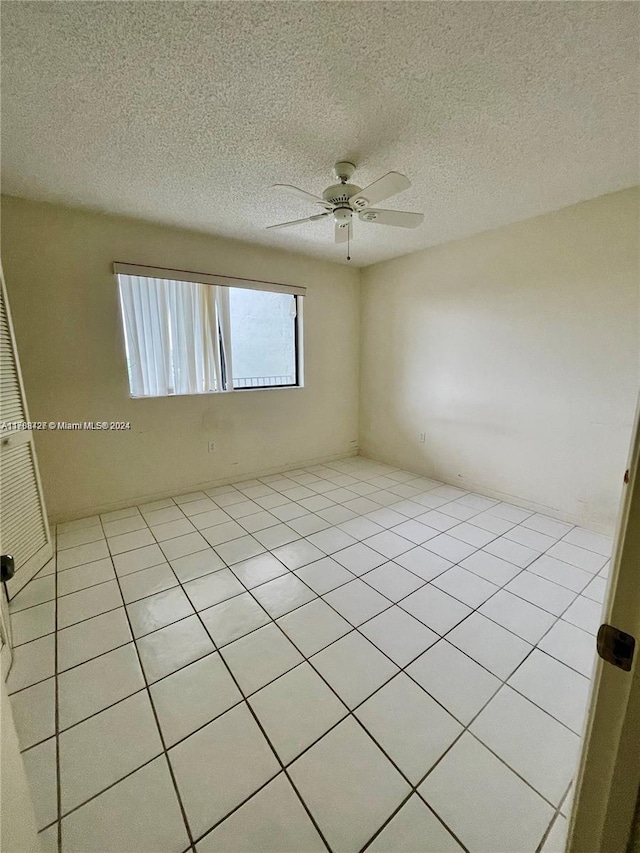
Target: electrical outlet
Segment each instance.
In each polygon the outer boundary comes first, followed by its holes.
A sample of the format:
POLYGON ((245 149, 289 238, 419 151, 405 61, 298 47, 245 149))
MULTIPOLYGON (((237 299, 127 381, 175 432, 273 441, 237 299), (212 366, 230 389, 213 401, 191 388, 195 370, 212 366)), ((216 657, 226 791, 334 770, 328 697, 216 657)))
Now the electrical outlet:
POLYGON ((419 432, 419 440, 418 438, 419 443, 425 443, 426 439, 426 434, 425 432, 421 432, 420 434, 419 432))
POLYGON ((207 447, 208 453, 213 453, 215 450, 215 442, 213 441, 209 441, 207 447))

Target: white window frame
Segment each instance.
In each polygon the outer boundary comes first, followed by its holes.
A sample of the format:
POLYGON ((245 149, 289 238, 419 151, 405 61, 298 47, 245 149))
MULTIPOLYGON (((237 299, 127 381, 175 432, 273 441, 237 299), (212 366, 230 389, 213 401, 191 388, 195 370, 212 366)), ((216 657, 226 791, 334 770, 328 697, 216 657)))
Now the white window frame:
MULTIPOLYGON (((306 288, 301 286, 228 276, 120 262, 113 262, 113 272, 117 283, 119 275, 187 282, 225 287, 264 291, 274 293, 290 294, 294 297, 296 304, 296 313, 294 326, 295 374, 295 384, 233 387, 233 376, 227 387, 216 390, 186 394, 132 395, 128 376, 130 398, 135 400, 156 399, 164 397, 201 396, 209 394, 225 394, 238 392, 299 389, 304 388, 303 296, 306 296, 306 288)), ((121 318, 124 324, 124 314, 121 318)))

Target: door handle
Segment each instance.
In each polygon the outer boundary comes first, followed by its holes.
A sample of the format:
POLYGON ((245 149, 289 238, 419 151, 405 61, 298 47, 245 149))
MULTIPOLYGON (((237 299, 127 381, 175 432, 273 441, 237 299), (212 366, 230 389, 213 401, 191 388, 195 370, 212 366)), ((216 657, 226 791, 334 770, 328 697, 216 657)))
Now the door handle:
POLYGON ((607 624, 601 624, 597 636, 597 653, 605 661, 614 665, 627 672, 631 670, 635 647, 635 637, 607 624))
POLYGON ((15 562, 13 556, 7 554, 0 556, 0 581, 5 583, 13 577, 15 573, 15 562))

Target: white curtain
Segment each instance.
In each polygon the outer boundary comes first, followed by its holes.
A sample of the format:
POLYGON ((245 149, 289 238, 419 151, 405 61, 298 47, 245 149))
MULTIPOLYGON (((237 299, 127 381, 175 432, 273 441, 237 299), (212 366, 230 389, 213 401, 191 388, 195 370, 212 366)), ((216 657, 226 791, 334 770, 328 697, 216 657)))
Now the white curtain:
POLYGON ((132 396, 158 396, 201 393, 224 390, 222 379, 222 361, 225 357, 225 349, 230 354, 228 339, 229 318, 228 311, 228 295, 219 295, 227 288, 196 283, 119 274, 118 278, 124 326, 128 369, 132 396))

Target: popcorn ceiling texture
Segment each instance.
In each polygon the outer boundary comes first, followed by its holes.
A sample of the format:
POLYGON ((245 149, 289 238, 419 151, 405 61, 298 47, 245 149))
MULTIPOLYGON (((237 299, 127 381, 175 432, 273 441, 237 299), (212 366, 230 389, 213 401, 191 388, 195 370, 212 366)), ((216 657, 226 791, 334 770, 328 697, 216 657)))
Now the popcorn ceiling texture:
POLYGON ((322 221, 271 233, 264 226, 318 212, 300 199, 272 196, 268 187, 275 182, 292 183, 318 194, 332 182, 331 167, 337 159, 352 159, 359 167, 353 180, 362 187, 391 169, 407 173, 414 186, 385 206, 425 212, 425 224, 412 232, 356 222, 352 264, 365 265, 533 216, 638 183, 636 69, 639 7, 636 3, 530 2, 207 2, 18 2, 2 4, 3 192, 143 218, 346 262, 344 247, 333 244, 332 224, 322 221))

